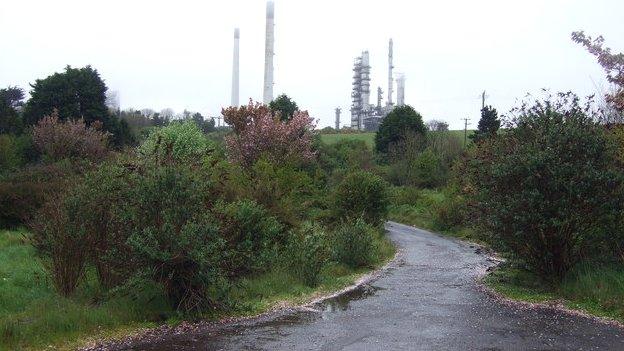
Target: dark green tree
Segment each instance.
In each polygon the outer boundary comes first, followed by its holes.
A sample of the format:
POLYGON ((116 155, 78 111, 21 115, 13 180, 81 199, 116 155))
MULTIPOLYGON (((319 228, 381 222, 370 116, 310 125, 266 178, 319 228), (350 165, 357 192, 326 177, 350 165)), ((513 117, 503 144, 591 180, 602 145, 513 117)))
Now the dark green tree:
POLYGON ((46 115, 50 114, 53 109, 57 109, 61 120, 69 118, 83 118, 88 125, 95 121, 100 121, 106 126, 110 125, 108 108, 105 103, 107 87, 96 70, 89 66, 82 68, 74 68, 67 66, 64 72, 51 75, 44 79, 39 79, 32 85, 31 97, 27 103, 24 110, 24 119, 27 124, 31 125, 35 124, 46 115))
POLYGON ((403 140, 407 134, 419 134, 424 136, 427 130, 421 115, 408 105, 395 107, 383 120, 375 136, 375 147, 378 152, 383 153, 387 153, 390 145, 395 144, 403 140))
POLYGON ((210 118, 209 119, 205 119, 203 115, 201 113, 197 112, 193 114, 192 114, 191 118, 200 129, 205 133, 209 133, 215 130, 215 124, 214 119, 210 118))
POLYGON ((485 106, 481 111, 481 117, 478 123, 478 128, 473 135, 470 136, 471 139, 476 142, 493 136, 497 134, 499 127, 500 129, 501 122, 498 116, 497 110, 491 106, 485 106))
POLYGON ((39 79, 33 84, 30 98, 24 107, 23 116, 26 125, 34 125, 43 117, 52 113, 54 109, 58 110, 59 119, 64 120, 70 118, 83 118, 88 126, 95 121, 100 121, 104 129, 113 134, 112 140, 114 144, 119 146, 133 142, 133 137, 126 123, 115 116, 111 115, 106 105, 106 95, 107 87, 97 71, 90 66, 79 68, 73 68, 68 65, 63 73, 56 73, 44 79, 39 79))
POLYGON ((22 128, 22 122, 17 109, 23 105, 24 92, 21 88, 10 86, 4 89, 0 89, 0 134, 10 133, 17 134, 21 132, 22 128))
POLYGON ((286 95, 282 94, 275 99, 269 103, 269 107, 274 114, 279 113, 280 118, 282 121, 286 120, 290 120, 293 116, 295 112, 299 110, 297 104, 290 98, 286 95))

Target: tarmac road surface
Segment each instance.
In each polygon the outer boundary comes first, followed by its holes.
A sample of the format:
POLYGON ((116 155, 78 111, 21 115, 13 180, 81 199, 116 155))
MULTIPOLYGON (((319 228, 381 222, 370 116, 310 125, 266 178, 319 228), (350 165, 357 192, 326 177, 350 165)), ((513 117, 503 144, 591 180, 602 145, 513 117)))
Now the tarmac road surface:
POLYGON ((589 318, 565 313, 546 307, 525 308, 499 302, 484 292, 477 282, 477 277, 493 264, 486 256, 475 252, 475 248, 465 243, 401 224, 388 222, 386 228, 390 237, 401 250, 398 261, 372 282, 346 295, 312 306, 310 310, 287 311, 253 321, 215 327, 127 345, 121 349, 128 350, 398 350, 624 350, 624 329, 589 318))

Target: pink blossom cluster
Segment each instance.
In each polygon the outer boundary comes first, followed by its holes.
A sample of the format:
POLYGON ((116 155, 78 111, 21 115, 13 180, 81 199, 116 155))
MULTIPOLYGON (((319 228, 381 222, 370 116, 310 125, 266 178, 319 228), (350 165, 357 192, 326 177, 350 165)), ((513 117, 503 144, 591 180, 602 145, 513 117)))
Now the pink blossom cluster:
POLYGON ((234 133, 226 137, 226 144, 228 156, 231 160, 249 168, 261 157, 266 157, 269 161, 277 163, 304 161, 312 159, 315 155, 312 149, 312 131, 315 126, 315 122, 306 111, 297 111, 290 120, 282 121, 274 117, 269 108, 264 105, 250 101, 247 106, 231 107, 222 111, 225 121, 233 127, 234 133))

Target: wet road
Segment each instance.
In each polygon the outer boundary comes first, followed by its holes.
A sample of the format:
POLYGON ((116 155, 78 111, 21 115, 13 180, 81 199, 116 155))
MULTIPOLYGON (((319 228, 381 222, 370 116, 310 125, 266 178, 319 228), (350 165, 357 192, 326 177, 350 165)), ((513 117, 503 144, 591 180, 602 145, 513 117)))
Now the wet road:
POLYGON ((475 278, 491 264, 485 256, 476 254, 475 249, 464 243, 447 239, 425 231, 390 222, 387 226, 390 237, 402 250, 398 261, 373 282, 347 295, 313 306, 311 310, 283 313, 258 321, 213 328, 189 334, 170 336, 155 343, 136 344, 126 350, 171 350, 624 350, 624 330, 588 318, 561 313, 548 308, 519 308, 500 303, 480 290, 475 278))

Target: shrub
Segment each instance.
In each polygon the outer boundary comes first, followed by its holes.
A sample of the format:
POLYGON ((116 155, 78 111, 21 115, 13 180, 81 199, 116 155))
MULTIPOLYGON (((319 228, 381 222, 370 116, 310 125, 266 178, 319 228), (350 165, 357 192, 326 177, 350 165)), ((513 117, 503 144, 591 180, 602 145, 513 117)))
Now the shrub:
POLYGON ((315 286, 318 284, 321 271, 329 257, 328 241, 326 233, 318 227, 306 221, 298 230, 291 233, 287 252, 288 258, 288 263, 295 274, 298 277, 308 286, 315 286))
POLYGON ((183 122, 173 122, 166 126, 154 130, 139 148, 140 153, 146 156, 152 157, 159 162, 170 161, 188 162, 200 159, 207 154, 212 147, 210 143, 196 123, 191 120, 183 122))
POLYGON ((87 159, 91 161, 100 161, 108 154, 108 139, 110 134, 106 132, 100 131, 101 124, 95 121, 91 126, 87 127, 83 119, 60 121, 56 110, 50 115, 42 118, 33 129, 33 142, 36 148, 47 158, 52 161, 58 161, 67 158, 74 158, 87 159))
POLYGON ((203 310, 220 302, 224 281, 219 268, 224 248, 223 241, 219 235, 219 226, 215 219, 205 210, 205 192, 200 177, 187 167, 173 166, 161 166, 147 169, 144 176, 134 187, 134 200, 126 211, 131 231, 127 241, 132 250, 131 254, 141 273, 162 285, 173 307, 186 312, 203 310))
POLYGON ((126 241, 131 232, 132 224, 126 216, 126 207, 133 203, 135 196, 133 189, 138 180, 137 176, 128 169, 115 162, 102 164, 98 169, 86 174, 81 182, 68 190, 66 204, 70 224, 73 230, 83 232, 89 243, 89 258, 96 269, 101 286, 107 289, 121 284, 132 271, 131 260, 123 260, 119 257, 128 257, 129 251, 126 241))
POLYGON ((46 165, 35 165, 26 167, 8 175, 0 180, 0 227, 12 227, 21 225, 35 214, 38 209, 44 204, 47 199, 54 195, 62 192, 68 184, 72 182, 77 173, 67 161, 46 165))
POLYGON ((282 225, 273 217, 269 214, 267 210, 252 200, 241 200, 228 204, 221 202, 217 204, 213 210, 220 223, 221 233, 227 247, 224 260, 224 266, 231 275, 238 275, 265 270, 276 259, 276 245, 284 244, 283 231, 282 225))
POLYGON ((306 111, 295 111, 291 119, 282 121, 278 118, 274 117, 270 109, 263 105, 250 102, 247 106, 231 107, 223 110, 224 121, 232 126, 234 133, 225 137, 228 157, 232 160, 247 168, 251 167, 254 163, 262 157, 275 164, 294 163, 311 160, 314 156, 312 148, 312 132, 314 128, 314 121, 306 111))
POLYGON ((410 106, 406 105, 396 107, 385 117, 379 127, 379 129, 375 136, 375 147, 377 152, 383 153, 387 153, 391 145, 400 142, 408 134, 414 134, 425 135, 427 130, 421 115, 410 106))
POLYGON ((33 158, 32 151, 32 141, 29 136, 25 134, 23 135, 17 136, 9 134, 0 134, 0 173, 11 171, 24 165, 33 158))
POLYGON ((349 174, 345 178, 337 187, 333 195, 333 210, 336 217, 340 219, 354 219, 362 217, 369 223, 376 225, 380 225, 384 222, 388 212, 388 208, 389 200, 386 182, 378 176, 367 172, 360 171, 349 174))
POLYGON ((467 161, 462 177, 466 183, 463 188, 468 191, 477 211, 477 220, 490 233, 492 240, 502 242, 514 253, 525 261, 531 269, 545 278, 556 280, 561 279, 567 271, 595 248, 603 254, 618 241, 622 240, 621 231, 617 226, 624 202, 622 191, 622 173, 616 169, 614 150, 602 127, 592 120, 591 111, 578 105, 578 98, 570 94, 561 94, 557 101, 536 102, 533 106, 520 109, 518 118, 512 121, 510 127, 504 134, 493 140, 487 140, 476 146, 472 156, 467 161))
POLYGON ((84 231, 76 230, 70 226, 64 197, 56 197, 49 200, 40 210, 38 214, 29 224, 33 234, 32 240, 33 245, 41 256, 52 281, 57 292, 63 296, 70 296, 75 290, 84 274, 90 246, 90 242, 85 238, 86 234, 84 231))
POLYGON ((375 229, 366 223, 361 217, 352 222, 343 223, 336 231, 334 235, 334 253, 337 260, 353 268, 364 267, 372 263, 373 257, 375 229))

